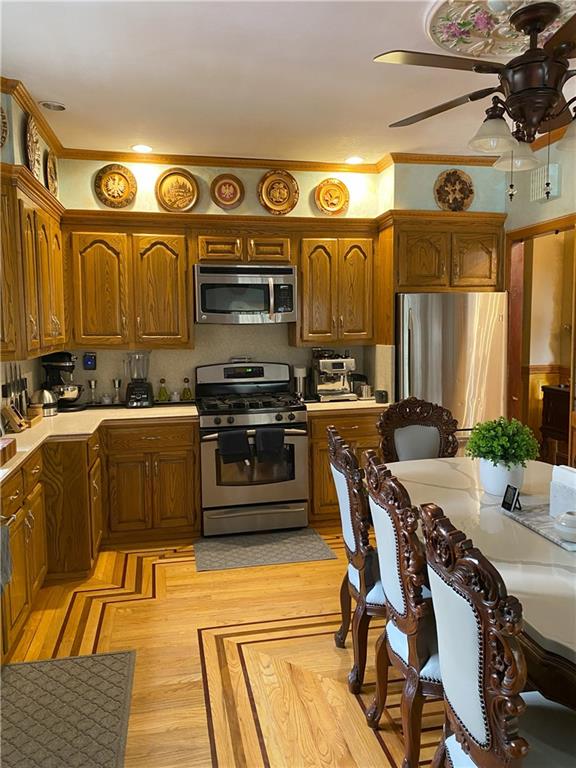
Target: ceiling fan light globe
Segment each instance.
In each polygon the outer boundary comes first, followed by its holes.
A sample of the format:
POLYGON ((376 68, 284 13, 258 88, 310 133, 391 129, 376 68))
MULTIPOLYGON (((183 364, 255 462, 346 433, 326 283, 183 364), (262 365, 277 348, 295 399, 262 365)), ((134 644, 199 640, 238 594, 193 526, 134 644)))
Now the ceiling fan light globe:
POLYGON ((493 168, 503 172, 510 172, 512 163, 512 171, 517 172, 532 170, 538 167, 542 164, 533 152, 529 145, 524 142, 519 142, 516 149, 506 152, 494 163, 493 168))
POLYGON ((576 115, 568 126, 564 135, 557 144, 556 147, 558 151, 576 151, 576 115))
POLYGON ((484 121, 479 128, 476 133, 468 143, 469 148, 483 153, 500 155, 507 151, 515 149, 518 144, 517 140, 513 137, 507 124, 503 118, 489 118, 484 121))

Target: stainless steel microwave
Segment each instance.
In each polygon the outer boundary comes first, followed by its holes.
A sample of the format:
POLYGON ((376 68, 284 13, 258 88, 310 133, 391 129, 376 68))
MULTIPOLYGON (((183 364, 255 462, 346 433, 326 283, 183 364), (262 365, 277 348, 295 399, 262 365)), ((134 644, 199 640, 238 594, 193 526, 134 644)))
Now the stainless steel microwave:
POLYGON ((195 266, 195 308, 196 322, 201 323, 230 324, 257 324, 295 322, 297 309, 296 270, 290 265, 199 264, 195 266))

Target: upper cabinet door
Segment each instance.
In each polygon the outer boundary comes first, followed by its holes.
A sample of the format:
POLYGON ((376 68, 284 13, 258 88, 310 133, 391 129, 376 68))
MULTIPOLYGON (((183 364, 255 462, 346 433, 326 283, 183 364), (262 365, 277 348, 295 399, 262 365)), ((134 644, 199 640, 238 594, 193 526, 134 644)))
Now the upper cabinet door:
POLYGON ((75 342, 93 345, 125 345, 130 339, 128 320, 130 307, 128 279, 127 236, 120 234, 94 233, 73 233, 72 238, 72 254, 74 281, 75 342))
POLYGON ((3 356, 15 357, 18 345, 18 293, 17 244, 16 223, 13 216, 7 191, 3 187, 1 197, 0 251, 2 268, 0 272, 0 351, 3 356))
POLYGON ((186 345, 189 337, 188 326, 188 316, 191 311, 191 304, 188 300, 187 281, 187 257, 185 236, 133 235, 135 305, 136 309, 136 342, 144 344, 148 347, 186 345))
POLYGON ((259 237, 249 237, 247 240, 247 260, 253 262, 263 262, 267 263, 276 262, 290 262, 290 238, 258 236, 259 237))
POLYGON ((456 287, 495 287, 498 282, 498 255, 499 233, 460 234, 456 232, 452 237, 452 285, 456 287))
POLYGON ((51 218, 49 231, 50 235, 50 285, 51 313, 54 319, 54 326, 55 326, 52 344, 59 344, 64 345, 66 341, 65 314, 64 271, 64 256, 62 240, 62 233, 58 222, 51 218))
POLYGON ((50 217, 40 210, 35 210, 36 245, 40 290, 40 311, 41 347, 51 347, 59 343, 62 339, 62 327, 54 311, 54 295, 53 282, 57 280, 51 255, 51 235, 50 228, 51 222, 50 217))
POLYGON ((425 230, 407 230, 399 232, 398 249, 398 287, 403 288, 437 286, 449 286, 448 266, 450 250, 450 233, 425 230))
POLYGON ((339 244, 339 263, 338 267, 339 297, 338 336, 343 341, 367 340, 373 338, 373 242, 371 238, 361 239, 340 239, 339 244))
POLYGON ((39 295, 38 264, 36 254, 36 237, 34 213, 34 208, 23 200, 19 200, 22 254, 24 282, 26 342, 28 352, 32 354, 40 350, 40 308, 39 295))
POLYGON ((338 239, 302 239, 301 248, 302 287, 300 292, 301 302, 301 329, 303 341, 335 342, 338 337, 338 263, 338 239))

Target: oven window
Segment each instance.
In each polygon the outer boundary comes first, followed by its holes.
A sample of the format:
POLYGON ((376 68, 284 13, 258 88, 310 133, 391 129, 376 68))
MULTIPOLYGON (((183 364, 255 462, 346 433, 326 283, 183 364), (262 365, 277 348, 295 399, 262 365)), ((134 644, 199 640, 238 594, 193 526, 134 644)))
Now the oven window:
POLYGON ((283 447, 283 452, 273 459, 265 461, 257 461, 255 447, 251 445, 251 458, 247 463, 243 461, 225 464, 221 460, 219 450, 215 450, 216 472, 216 481, 218 486, 244 486, 259 485, 291 481, 295 479, 294 445, 288 444, 283 447))
POLYGON ((267 284, 255 284, 238 285, 230 284, 200 284, 202 313, 211 313, 228 314, 235 313, 268 313, 270 304, 269 288, 267 284))

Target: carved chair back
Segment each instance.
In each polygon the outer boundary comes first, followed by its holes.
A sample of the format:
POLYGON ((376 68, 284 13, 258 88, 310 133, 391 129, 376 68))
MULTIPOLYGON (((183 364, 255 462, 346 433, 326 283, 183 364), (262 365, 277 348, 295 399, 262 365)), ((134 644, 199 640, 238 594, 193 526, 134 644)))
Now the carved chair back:
POLYGON ((371 522, 366 490, 364 484, 364 472, 358 462, 356 455, 340 436, 335 427, 327 427, 329 458, 338 500, 344 543, 349 563, 359 571, 360 593, 365 594, 369 587, 373 586, 372 562, 375 555, 374 550, 369 541, 371 522))
POLYGON ((412 506, 408 492, 400 482, 381 461, 374 450, 366 451, 366 476, 369 498, 369 504, 376 541, 380 573, 389 618, 408 639, 408 664, 417 671, 421 670, 427 660, 428 645, 425 641, 425 636, 433 621, 430 599, 423 597, 422 588, 426 582, 426 561, 424 549, 417 535, 419 520, 418 508, 412 506))
POLYGON ((384 461, 391 462, 415 459, 452 457, 456 455, 458 444, 454 434, 459 426, 448 409, 414 397, 410 397, 392 405, 381 414, 376 425, 380 434, 380 450, 384 461))
POLYGON ((522 606, 515 597, 509 596, 500 574, 463 533, 455 528, 440 508, 432 504, 421 506, 421 518, 426 544, 429 579, 436 618, 440 665, 450 729, 464 750, 477 766, 484 768, 508 768, 521 765, 528 748, 527 741, 518 735, 518 716, 524 711, 524 703, 520 695, 526 681, 526 665, 516 637, 522 630, 522 606))

